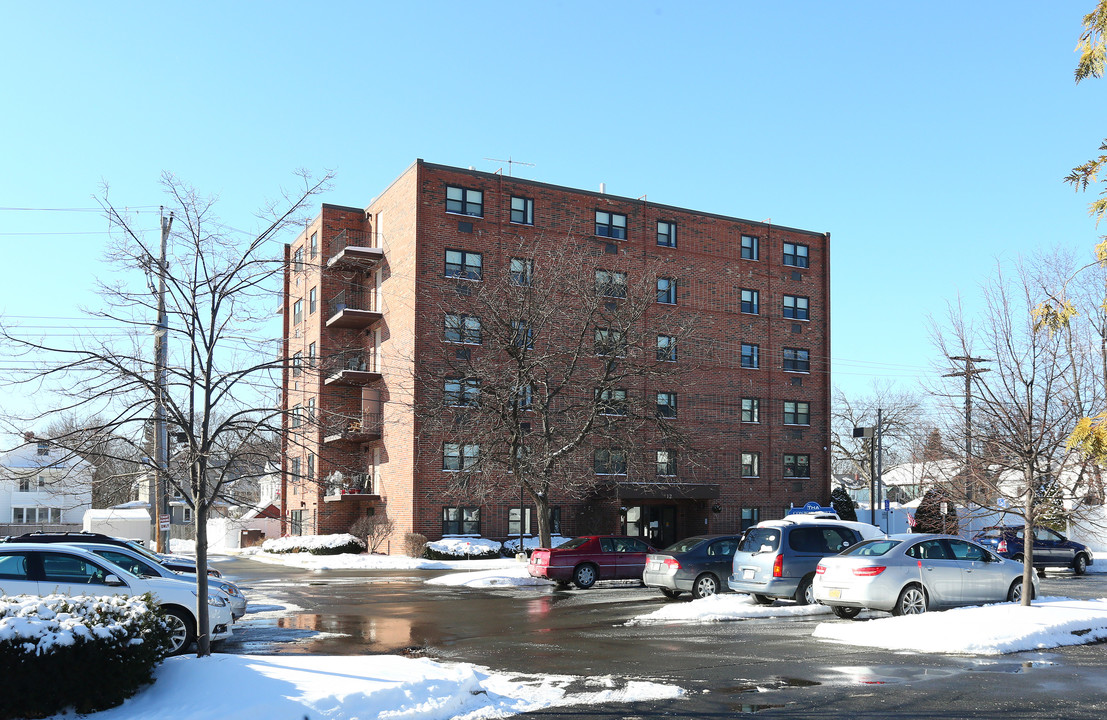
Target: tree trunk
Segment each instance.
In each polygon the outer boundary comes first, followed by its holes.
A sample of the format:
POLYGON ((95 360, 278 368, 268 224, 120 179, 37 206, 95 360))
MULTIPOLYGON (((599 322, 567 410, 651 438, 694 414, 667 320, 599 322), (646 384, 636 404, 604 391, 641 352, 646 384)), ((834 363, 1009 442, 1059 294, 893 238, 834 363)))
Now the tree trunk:
POLYGON ((1028 486, 1024 510, 1023 555, 1023 591, 1021 599, 1021 606, 1030 606, 1033 593, 1033 576, 1035 572, 1033 561, 1033 545, 1034 539, 1032 519, 1033 490, 1028 486))
POLYGON ((207 524, 208 510, 205 503, 197 501, 194 513, 196 536, 197 603, 197 626, 196 630, 197 640, 197 658, 211 655, 211 639, 209 634, 210 620, 209 607, 207 601, 209 590, 207 570, 208 565, 207 540, 206 528, 207 524))
POLYGON ((536 506, 538 533, 539 535, 539 547, 550 548, 551 544, 549 501, 548 496, 542 495, 533 498, 536 506))

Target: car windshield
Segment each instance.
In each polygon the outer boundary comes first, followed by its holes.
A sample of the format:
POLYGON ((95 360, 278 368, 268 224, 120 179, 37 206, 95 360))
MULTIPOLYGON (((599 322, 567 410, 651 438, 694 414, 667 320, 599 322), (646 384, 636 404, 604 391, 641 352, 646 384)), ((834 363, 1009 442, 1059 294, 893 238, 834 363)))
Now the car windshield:
POLYGON ((755 527, 750 529, 743 540, 739 550, 743 552, 750 552, 754 553, 763 552, 771 552, 775 551, 779 548, 781 532, 779 528, 772 527, 764 528, 759 528, 755 527))
POLYGON ((839 554, 844 555, 866 557, 874 557, 886 555, 890 550, 899 545, 901 541, 889 539, 875 539, 861 542, 854 546, 845 550, 839 554))
POLYGON ((574 549, 578 548, 582 546, 588 542, 588 538, 575 538, 563 544, 559 545, 557 549, 574 549))
POLYGON ((690 551, 707 541, 703 538, 686 538, 667 547, 663 552, 672 553, 682 553, 690 551))
POLYGON ((155 555, 142 546, 132 541, 127 541, 127 546, 132 550, 138 553, 147 559, 159 564, 163 561, 161 558, 155 555))

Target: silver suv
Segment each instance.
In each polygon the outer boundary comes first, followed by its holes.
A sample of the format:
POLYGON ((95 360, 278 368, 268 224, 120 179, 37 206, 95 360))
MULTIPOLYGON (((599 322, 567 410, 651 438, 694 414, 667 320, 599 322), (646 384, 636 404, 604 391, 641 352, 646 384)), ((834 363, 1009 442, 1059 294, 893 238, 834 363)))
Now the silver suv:
POLYGON ((864 539, 884 536, 880 529, 864 523, 827 519, 789 517, 782 520, 772 520, 759 523, 748 530, 733 558, 732 571, 728 584, 731 590, 752 595, 760 603, 767 604, 778 598, 794 599, 799 604, 813 603, 812 582, 816 566, 821 558, 838 553, 864 539))

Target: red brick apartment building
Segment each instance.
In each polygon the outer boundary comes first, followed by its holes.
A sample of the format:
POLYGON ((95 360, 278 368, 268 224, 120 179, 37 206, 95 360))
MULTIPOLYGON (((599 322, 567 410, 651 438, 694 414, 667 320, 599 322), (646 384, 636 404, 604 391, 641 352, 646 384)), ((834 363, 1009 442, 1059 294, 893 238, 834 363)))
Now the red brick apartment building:
POLYGON ((417 161, 365 208, 323 205, 320 213, 287 250, 283 313, 287 358, 282 399, 286 412, 281 503, 287 534, 345 533, 357 517, 384 513, 395 522, 394 552, 403 533, 418 532, 433 540, 445 534, 475 533, 497 539, 536 531, 532 508, 520 507, 519 491, 481 500, 445 496, 443 438, 428 436, 418 416, 415 377, 420 364, 440 355, 444 339, 441 312, 430 310, 429 294, 456 280, 458 264, 478 263, 485 273, 506 272, 510 258, 505 239, 541 233, 597 243, 607 252, 629 257, 630 267, 661 263, 676 284, 657 293, 671 312, 697 313, 732 356, 681 377, 682 422, 687 433, 712 438, 705 467, 691 483, 655 483, 650 476, 603 484, 593 497, 577 500, 550 497, 555 530, 567 535, 596 531, 640 535, 662 544, 693 534, 736 530, 813 500, 827 504, 830 488, 829 235, 488 173, 417 161), (715 412, 696 413, 708 400, 715 412))

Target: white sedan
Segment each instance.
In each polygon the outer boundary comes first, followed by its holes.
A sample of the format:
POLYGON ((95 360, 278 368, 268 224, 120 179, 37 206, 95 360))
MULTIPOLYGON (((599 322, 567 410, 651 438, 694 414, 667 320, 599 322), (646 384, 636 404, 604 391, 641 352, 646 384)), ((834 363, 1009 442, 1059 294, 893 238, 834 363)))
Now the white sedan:
MULTIPOLYGON (((931 609, 1021 600, 1023 589, 1023 564, 1007 560, 977 544, 956 536, 925 534, 905 534, 870 540, 857 544, 838 555, 822 558, 817 567, 813 586, 814 600, 830 607, 839 618, 854 618, 864 609, 888 611, 898 615, 919 614, 931 609)), ((1037 589, 1037 574, 1033 573, 1034 594, 1037 589)))
MULTIPOLYGON (((138 596, 150 592, 165 611, 171 630, 171 655, 186 652, 196 638, 198 597, 194 583, 185 580, 159 577, 139 578, 108 560, 82 548, 59 544, 21 543, 0 544, 0 595, 90 595, 94 596, 113 595, 138 596)), ((229 602, 220 591, 208 593, 209 635, 212 642, 230 638, 232 634, 232 617, 229 602)))

